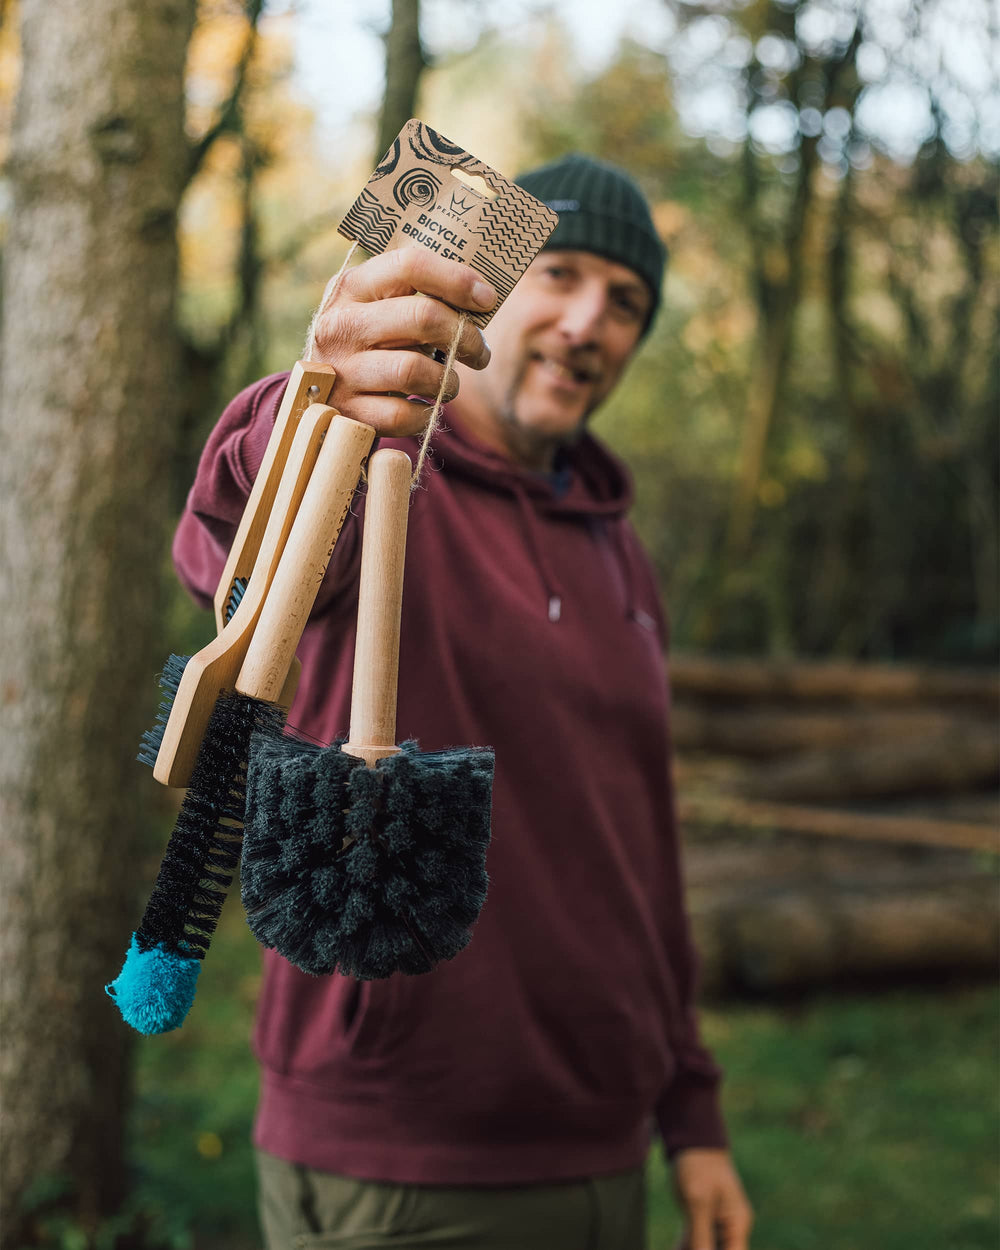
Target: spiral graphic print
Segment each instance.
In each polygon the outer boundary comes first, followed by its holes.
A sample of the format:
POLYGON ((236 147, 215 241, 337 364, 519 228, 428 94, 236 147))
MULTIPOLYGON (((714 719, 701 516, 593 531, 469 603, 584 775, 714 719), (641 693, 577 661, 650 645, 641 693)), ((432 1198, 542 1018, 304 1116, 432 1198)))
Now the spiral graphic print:
POLYGON ((397 180, 393 188, 393 196, 397 204, 404 209, 411 203, 421 207, 433 205, 441 185, 440 179, 434 174, 428 171, 419 169, 410 171, 397 180))

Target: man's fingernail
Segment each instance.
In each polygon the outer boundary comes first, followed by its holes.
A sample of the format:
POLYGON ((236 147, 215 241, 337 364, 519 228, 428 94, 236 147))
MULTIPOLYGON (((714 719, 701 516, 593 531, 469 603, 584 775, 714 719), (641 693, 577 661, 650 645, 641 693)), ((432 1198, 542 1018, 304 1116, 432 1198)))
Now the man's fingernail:
POLYGON ((493 307, 496 301, 496 293, 490 285, 483 281, 477 280, 474 284, 472 293, 474 302, 480 307, 485 310, 493 307))
POLYGON ((483 335, 482 337, 483 351, 485 359, 484 363, 488 363, 491 359, 492 353, 490 345, 483 335))

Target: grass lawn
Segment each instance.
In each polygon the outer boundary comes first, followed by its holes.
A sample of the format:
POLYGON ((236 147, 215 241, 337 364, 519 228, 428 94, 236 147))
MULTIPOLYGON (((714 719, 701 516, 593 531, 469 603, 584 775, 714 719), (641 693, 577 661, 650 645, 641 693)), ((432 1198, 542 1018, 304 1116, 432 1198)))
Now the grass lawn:
MULTIPOLYGON (((990 987, 883 992, 864 996, 820 996, 796 1005, 727 1005, 704 1011, 705 1034, 726 1070, 725 1103, 738 1162, 757 1211, 754 1247, 763 1250, 992 1250, 998 1246, 998 993, 990 987)), ((249 1130, 256 1090, 256 1072, 247 1044, 258 973, 258 951, 243 923, 238 903, 231 901, 204 968, 195 1005, 182 1031, 141 1042, 138 1049, 138 1098, 131 1129, 140 1200, 163 1243, 179 1250, 256 1250, 257 1240, 249 1130)), ((650 1250, 670 1250, 679 1228, 662 1159, 656 1154, 651 1159, 650 1250)))

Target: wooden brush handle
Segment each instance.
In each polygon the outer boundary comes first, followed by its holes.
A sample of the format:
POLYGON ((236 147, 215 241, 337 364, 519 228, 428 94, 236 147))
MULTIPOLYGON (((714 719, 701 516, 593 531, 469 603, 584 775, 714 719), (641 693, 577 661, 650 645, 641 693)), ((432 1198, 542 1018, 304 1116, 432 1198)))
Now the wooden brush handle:
POLYGON ((236 579, 247 581, 251 575, 284 468, 300 418, 313 403, 325 403, 337 375, 332 367, 322 363, 299 361, 293 366, 267 445, 214 598, 214 608, 217 630, 221 631, 226 623, 226 612, 236 579))
POLYGON ((403 451, 386 449, 375 452, 369 466, 364 526, 349 741, 343 747, 344 752, 363 759, 370 768, 380 759, 396 753, 396 709, 401 605, 412 464, 403 451))
POLYGON ((364 459, 368 455, 374 435, 372 427, 337 414, 331 422, 273 578, 236 683, 238 693, 277 704, 297 646, 309 616, 352 499, 364 459))
MULTIPOLYGON (((221 633, 187 662, 172 704, 154 766, 154 776, 159 783, 173 787, 187 787, 214 705, 221 691, 231 691, 248 649, 271 582, 320 453, 324 436, 335 411, 322 405, 312 405, 298 423, 259 548, 253 574, 238 608, 221 633)), ((286 678, 279 705, 295 696, 291 672, 286 678)))

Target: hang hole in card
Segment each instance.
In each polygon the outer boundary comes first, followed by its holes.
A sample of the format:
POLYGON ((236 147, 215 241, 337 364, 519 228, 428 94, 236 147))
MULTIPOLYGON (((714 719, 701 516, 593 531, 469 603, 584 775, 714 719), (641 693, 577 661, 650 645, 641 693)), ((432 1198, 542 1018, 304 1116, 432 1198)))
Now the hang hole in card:
POLYGON ((338 227, 340 233, 375 255, 401 246, 421 246, 444 258, 467 264, 492 284, 498 294, 497 304, 487 313, 469 313, 469 318, 483 329, 546 241, 558 221, 558 215, 518 185, 415 118, 407 122, 338 227))
POLYGON ((482 176, 468 174, 457 166, 451 169, 452 176, 475 193, 486 199, 494 199, 497 193, 493 190, 482 176))

